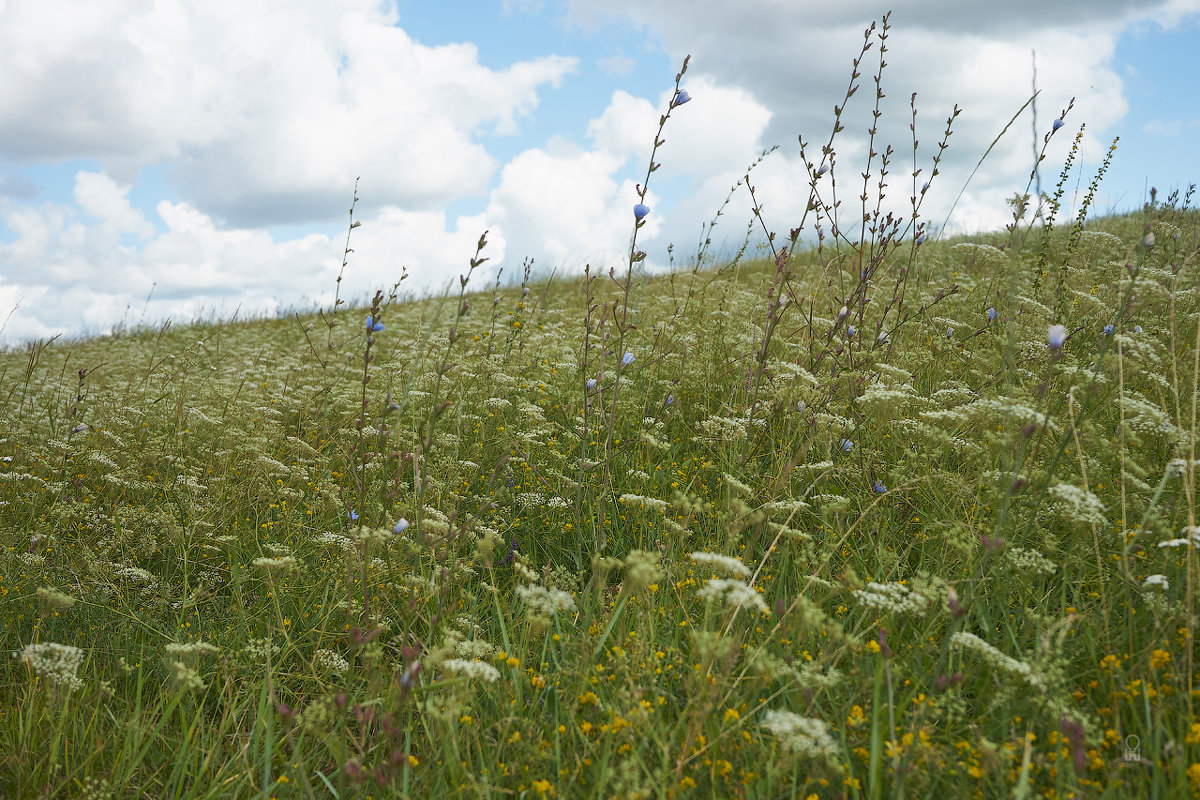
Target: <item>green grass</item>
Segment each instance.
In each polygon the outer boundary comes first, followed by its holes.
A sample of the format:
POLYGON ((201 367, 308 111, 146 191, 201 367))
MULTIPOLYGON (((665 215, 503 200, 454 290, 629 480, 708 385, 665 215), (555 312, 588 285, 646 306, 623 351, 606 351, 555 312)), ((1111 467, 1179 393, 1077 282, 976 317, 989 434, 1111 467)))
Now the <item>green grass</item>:
POLYGON ((437 299, 377 295, 371 310, 340 307, 309 318, 170 326, 0 353, 0 637, 0 794, 6 797, 1033 797, 1180 797, 1200 786, 1200 727, 1195 720, 1196 547, 1158 545, 1195 534, 1200 220, 1184 199, 1077 226, 1032 226, 1019 212, 1012 231, 915 245, 916 209, 907 234, 877 230, 754 258, 651 278, 639 272, 635 237, 625 274, 559 277, 437 299), (1071 334, 1058 352, 1046 345, 1052 324, 1071 334), (368 339, 366 314, 386 325, 368 339), (29 650, 52 642, 80 650, 29 650))

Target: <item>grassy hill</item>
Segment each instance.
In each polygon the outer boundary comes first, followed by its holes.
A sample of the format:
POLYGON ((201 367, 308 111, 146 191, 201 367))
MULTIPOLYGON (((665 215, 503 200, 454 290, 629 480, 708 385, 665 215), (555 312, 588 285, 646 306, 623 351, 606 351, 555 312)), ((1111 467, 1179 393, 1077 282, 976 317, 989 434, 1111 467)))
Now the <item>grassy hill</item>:
POLYGON ((820 249, 661 276, 589 274, 419 301, 380 295, 373 306, 304 317, 144 329, 0 354, 0 637, 0 794, 6 797, 1022 797, 1181 796, 1200 787, 1195 646, 1200 532, 1196 520, 1199 218, 1173 202, 1132 215, 937 242, 882 236, 862 246, 832 238, 820 249))

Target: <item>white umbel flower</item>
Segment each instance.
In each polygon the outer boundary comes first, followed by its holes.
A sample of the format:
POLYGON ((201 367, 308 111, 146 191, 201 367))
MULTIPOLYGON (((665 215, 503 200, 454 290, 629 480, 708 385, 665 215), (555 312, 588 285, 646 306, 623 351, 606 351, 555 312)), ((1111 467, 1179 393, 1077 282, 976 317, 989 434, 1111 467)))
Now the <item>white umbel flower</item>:
POLYGON ((750 577, 752 571, 738 558, 710 552, 693 552, 689 555, 693 562, 709 569, 716 573, 742 579, 750 577))

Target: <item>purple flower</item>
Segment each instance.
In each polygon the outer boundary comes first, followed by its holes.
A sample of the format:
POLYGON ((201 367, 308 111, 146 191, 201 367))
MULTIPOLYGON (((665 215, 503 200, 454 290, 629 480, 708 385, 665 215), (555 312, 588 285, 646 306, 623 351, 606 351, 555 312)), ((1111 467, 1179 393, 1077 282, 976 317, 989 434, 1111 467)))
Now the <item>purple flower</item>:
POLYGON ((630 352, 626 352, 622 359, 622 365, 627 367, 635 360, 635 356, 630 352))
POLYGON ((671 106, 677 106, 682 105, 690 101, 692 98, 686 90, 679 90, 676 94, 671 106))
POLYGON ((840 445, 844 452, 848 452, 851 450, 854 444, 852 441, 847 438, 840 441, 840 445))
POLYGON ((348 518, 352 521, 356 521, 359 519, 359 515, 353 509, 348 512, 348 518))
POLYGON ((1113 334, 1114 328, 1112 324, 1106 324, 1104 327, 1104 332, 1106 336, 1110 336, 1113 334))
POLYGON ((954 327, 953 329, 952 327, 947 329, 946 338, 949 339, 953 337, 954 331, 954 327))
POLYGON ((1048 342, 1050 347, 1054 350, 1058 350, 1063 344, 1067 336, 1067 331, 1064 325, 1059 324, 1050 327, 1048 331, 1048 342))
POLYGON ((926 239, 926 234, 923 232, 916 237, 916 244, 923 244, 926 239))
POLYGON ((594 389, 596 385, 596 378, 589 378, 586 385, 588 390, 594 389))
POLYGON ((666 406, 670 406, 674 401, 673 395, 669 394, 665 400, 665 404, 666 406))
POLYGON ((397 534, 401 534, 409 527, 410 523, 405 518, 401 518, 395 525, 392 531, 397 534))
POLYGON ((1142 333, 1143 331, 1142 327, 1139 325, 1135 325, 1134 330, 1135 333, 1142 333))
POLYGON ((1056 131, 1061 128, 1064 123, 1061 118, 1056 118, 1053 122, 1052 126, 1052 130, 1056 131))
POLYGON ((366 321, 366 328, 369 333, 384 331, 385 327, 381 320, 376 320, 373 316, 369 315, 366 321))
POLYGON ((887 486, 880 481, 876 480, 873 485, 874 491, 878 493, 883 493, 887 492, 887 486))
POLYGON ((849 325, 847 328, 847 337, 853 337, 856 335, 857 331, 856 327, 853 325, 849 325))
POLYGON ((639 203, 634 206, 634 213, 636 221, 640 221, 649 214, 651 208, 641 203, 639 203))
POLYGON ((928 181, 923 184, 921 191, 923 192, 927 191, 930 186, 930 184, 928 181))
POLYGON ((998 314, 994 308, 995 307, 991 307, 986 311, 989 321, 994 321, 998 318, 998 314))

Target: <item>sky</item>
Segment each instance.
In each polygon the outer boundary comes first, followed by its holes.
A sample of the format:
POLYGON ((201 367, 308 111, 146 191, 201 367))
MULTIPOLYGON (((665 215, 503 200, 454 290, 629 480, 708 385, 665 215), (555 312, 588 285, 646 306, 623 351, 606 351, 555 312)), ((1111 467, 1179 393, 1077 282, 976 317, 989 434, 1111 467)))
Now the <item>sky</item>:
MULTIPOLYGON (((536 275, 624 267, 638 198, 660 117, 668 110, 683 57, 692 56, 681 84, 693 99, 671 110, 645 200, 651 211, 638 239, 650 271, 690 265, 706 225, 763 150, 778 146, 751 174, 766 224, 783 237, 803 219, 809 181, 798 138, 817 164, 869 25, 878 24, 834 146, 834 171, 847 207, 858 203, 875 95, 883 7, 857 0, 497 0, 205 0, 0 0, 0 346, 16 347, 56 335, 101 335, 142 324, 282 313, 331 305, 342 260, 356 178, 359 198, 340 297, 359 301, 407 276, 400 289, 414 297, 456 288, 485 229, 487 262, 470 275, 469 290, 518 279, 528 258, 536 275)), ((1200 90, 1193 74, 1200 37, 1200 0, 909 0, 890 16, 876 149, 895 148, 883 209, 911 213, 914 160, 910 97, 916 92, 916 166, 929 181, 937 145, 955 103, 963 110, 919 211, 931 235, 996 230, 1010 219, 1006 198, 1025 190, 1042 139, 1073 97, 1075 105, 1049 143, 1041 169, 1042 191, 1052 192, 1071 141, 1084 125, 1077 166, 1065 186, 1067 208, 1077 207, 1115 137, 1120 140, 1095 202, 1102 213, 1140 209, 1151 186, 1163 197, 1200 179, 1200 90), (1034 90, 1039 93, 970 178, 981 156, 1034 90)), ((737 249, 752 215, 744 186, 733 194, 712 232, 714 253, 737 249)))

